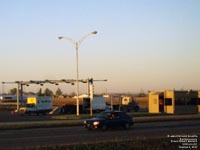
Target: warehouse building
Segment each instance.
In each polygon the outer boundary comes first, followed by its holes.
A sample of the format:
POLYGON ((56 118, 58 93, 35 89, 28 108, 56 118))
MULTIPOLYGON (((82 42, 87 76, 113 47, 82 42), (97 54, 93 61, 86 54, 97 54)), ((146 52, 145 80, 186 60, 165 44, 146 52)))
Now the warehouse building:
POLYGON ((165 90, 163 91, 153 92, 149 92, 149 113, 159 113, 178 114, 185 114, 196 113, 200 112, 200 92, 198 91, 192 91, 194 90, 187 91, 165 90))

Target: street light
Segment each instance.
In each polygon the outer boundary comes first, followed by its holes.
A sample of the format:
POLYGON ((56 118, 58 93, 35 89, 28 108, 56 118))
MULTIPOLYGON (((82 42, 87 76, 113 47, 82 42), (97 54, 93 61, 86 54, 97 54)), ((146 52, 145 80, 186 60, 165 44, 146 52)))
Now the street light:
POLYGON ((97 31, 93 31, 93 32, 87 34, 80 39, 81 40, 76 41, 68 37, 63 37, 61 36, 57 38, 60 39, 65 39, 69 41, 75 46, 76 50, 76 97, 77 95, 76 102, 76 106, 77 116, 79 116, 79 83, 78 79, 79 81, 78 66, 78 51, 79 47, 83 40, 90 36, 90 35, 97 34, 97 31))

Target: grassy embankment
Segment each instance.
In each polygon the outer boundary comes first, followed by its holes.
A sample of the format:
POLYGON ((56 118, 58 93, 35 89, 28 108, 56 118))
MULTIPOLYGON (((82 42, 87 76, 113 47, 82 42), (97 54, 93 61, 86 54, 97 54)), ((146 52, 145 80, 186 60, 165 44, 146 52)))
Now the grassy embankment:
MULTIPOLYGON (((0 123, 0 130, 18 129, 33 128, 37 128, 56 127, 60 127, 65 126, 63 127, 72 126, 79 126, 83 125, 83 120, 92 117, 88 114, 80 114, 79 116, 73 115, 61 115, 51 116, 53 120, 47 121, 43 121, 15 122, 8 122, 0 123)), ((156 122, 164 121, 185 120, 193 120, 200 119, 200 114, 186 115, 176 115, 158 114, 151 114, 143 112, 136 112, 138 113, 134 113, 130 114, 133 118, 134 123, 156 122)), ((95 115, 94 113, 93 118, 95 115)))
MULTIPOLYGON (((175 150, 180 149, 181 143, 171 143, 171 139, 166 137, 167 138, 135 138, 127 140, 119 140, 117 139, 109 141, 99 142, 98 141, 90 143, 84 143, 74 144, 64 145, 66 144, 51 146, 36 146, 29 148, 26 149, 29 150, 72 150, 112 150, 110 149, 117 150, 160 150, 175 150)), ((199 140, 197 144, 198 145, 200 144, 199 140)))

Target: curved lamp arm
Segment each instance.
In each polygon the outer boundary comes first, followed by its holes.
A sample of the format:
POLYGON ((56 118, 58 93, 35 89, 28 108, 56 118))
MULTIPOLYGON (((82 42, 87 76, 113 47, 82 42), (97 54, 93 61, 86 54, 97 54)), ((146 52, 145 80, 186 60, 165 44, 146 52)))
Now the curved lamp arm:
POLYGON ((69 41, 73 44, 76 45, 76 41, 68 37, 61 36, 57 38, 59 39, 62 40, 60 39, 65 39, 69 41))
POLYGON ((84 40, 93 34, 97 34, 97 31, 92 31, 94 32, 89 33, 84 36, 77 42, 79 46, 83 41, 84 40))
POLYGON ((85 35, 78 41, 76 41, 71 38, 62 36, 58 37, 58 39, 65 39, 69 41, 76 46, 78 45, 79 46, 83 41, 84 40, 88 37, 93 34, 97 34, 97 31, 94 31, 85 35))

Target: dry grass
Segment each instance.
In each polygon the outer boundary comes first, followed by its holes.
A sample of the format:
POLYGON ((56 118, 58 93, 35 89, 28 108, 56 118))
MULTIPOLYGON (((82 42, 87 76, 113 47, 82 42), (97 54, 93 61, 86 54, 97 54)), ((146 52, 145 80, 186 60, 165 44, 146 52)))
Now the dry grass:
POLYGON ((113 140, 105 142, 98 142, 98 141, 90 143, 84 143, 65 145, 46 146, 44 147, 37 146, 27 149, 30 150, 56 150, 54 149, 59 150, 100 150, 105 149, 105 150, 109 149, 118 150, 144 150, 142 149, 149 150, 168 150, 168 149, 172 150, 176 150, 178 149, 180 144, 178 143, 172 143, 171 144, 170 139, 164 138, 132 138, 134 139, 124 140, 113 140))
MULTIPOLYGON (((76 105, 76 99, 74 98, 54 98, 53 101, 53 105, 56 106, 62 106, 67 104, 68 105, 76 105)), ((134 98, 137 103, 138 103, 141 108, 147 108, 148 106, 148 97, 136 97, 134 98)), ((119 98, 114 98, 112 103, 114 104, 112 105, 119 105, 119 98)), ((107 104, 111 104, 111 100, 108 98, 106 98, 106 102, 107 104)), ((83 100, 81 97, 79 100, 80 105, 82 105, 83 101, 83 100)))

